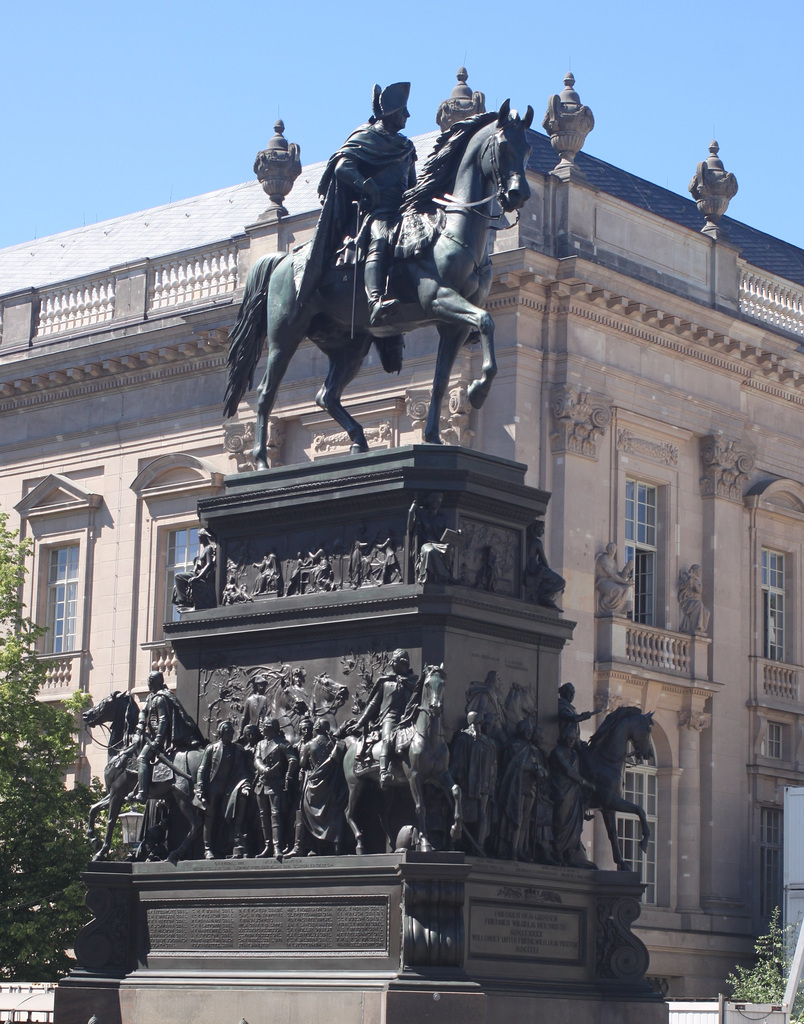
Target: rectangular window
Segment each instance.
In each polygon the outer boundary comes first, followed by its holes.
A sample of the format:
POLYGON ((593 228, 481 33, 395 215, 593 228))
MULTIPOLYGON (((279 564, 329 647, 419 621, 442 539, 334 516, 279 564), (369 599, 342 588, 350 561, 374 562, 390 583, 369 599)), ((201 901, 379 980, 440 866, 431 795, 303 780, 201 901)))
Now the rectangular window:
POLYGON ((626 486, 625 519, 626 559, 634 562, 634 598, 633 621, 649 625, 655 624, 657 554, 657 490, 655 486, 636 480, 627 479, 626 486))
POLYGON ((785 638, 784 633, 785 574, 784 555, 779 552, 762 548, 762 601, 764 658, 783 662, 785 638))
POLYGON ((194 559, 198 553, 198 527, 187 527, 170 531, 168 535, 165 599, 165 619, 171 621, 178 621, 180 617, 178 610, 172 603, 172 598, 176 573, 192 571, 194 559))
POLYGON ((642 881, 646 886, 642 899, 645 904, 656 904, 656 866, 657 788, 657 775, 655 769, 645 768, 626 768, 623 777, 623 797, 633 803, 641 805, 646 812, 651 832, 647 851, 643 853, 639 846, 642 835, 641 823, 635 815, 617 814, 617 831, 621 853, 631 869, 639 873, 642 881))
POLYGON ((764 748, 763 752, 766 757, 781 760, 783 756, 783 725, 779 723, 768 722, 764 743, 764 748))
POLYGON ((79 545, 50 549, 48 560, 47 619, 48 632, 46 636, 45 647, 47 653, 58 654, 76 650, 78 646, 77 641, 77 598, 79 555, 79 545))
POLYGON ((760 911, 763 917, 770 917, 774 909, 782 906, 782 813, 780 809, 762 807, 761 812, 760 861, 760 911))

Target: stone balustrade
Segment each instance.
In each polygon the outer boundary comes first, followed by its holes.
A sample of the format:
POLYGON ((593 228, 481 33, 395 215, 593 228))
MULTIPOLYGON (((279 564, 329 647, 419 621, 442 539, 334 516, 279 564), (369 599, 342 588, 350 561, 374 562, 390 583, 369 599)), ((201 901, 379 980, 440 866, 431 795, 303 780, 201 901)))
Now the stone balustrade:
POLYGON ((638 674, 658 672, 691 680, 708 680, 710 676, 708 658, 711 638, 698 634, 693 635, 635 623, 629 619, 598 615, 596 619, 596 662, 600 665, 607 664, 620 666, 627 671, 636 670, 638 674))
POLYGON ((58 340, 67 333, 99 328, 123 320, 142 320, 178 307, 207 302, 234 292, 238 285, 238 246, 233 241, 179 253, 157 260, 146 260, 116 268, 101 274, 61 283, 37 290, 33 288, 0 297, 0 352, 12 351, 45 341, 58 340))
POLYGON ((627 659, 635 664, 650 668, 655 668, 685 675, 689 673, 691 640, 689 636, 674 634, 667 631, 632 623, 626 629, 625 645, 627 659))
POLYGON ((47 656, 40 658, 45 667, 45 680, 40 691, 43 696, 64 696, 80 688, 81 670, 81 652, 75 654, 47 656))
POLYGON ((153 311, 205 300, 234 291, 237 286, 237 247, 230 244, 213 249, 181 255, 153 263, 149 283, 149 295, 148 310, 153 311))
POLYGON ((40 291, 40 311, 35 338, 41 338, 67 331, 85 328, 112 320, 114 310, 114 280, 111 274, 89 280, 85 279, 40 291))
POLYGON ((740 309, 743 314, 777 329, 799 336, 804 336, 804 290, 788 281, 758 270, 752 266, 743 263, 740 267, 740 282, 739 291, 740 309))
POLYGON ((766 661, 762 660, 762 693, 767 697, 793 701, 798 701, 798 676, 797 667, 774 661, 766 661))

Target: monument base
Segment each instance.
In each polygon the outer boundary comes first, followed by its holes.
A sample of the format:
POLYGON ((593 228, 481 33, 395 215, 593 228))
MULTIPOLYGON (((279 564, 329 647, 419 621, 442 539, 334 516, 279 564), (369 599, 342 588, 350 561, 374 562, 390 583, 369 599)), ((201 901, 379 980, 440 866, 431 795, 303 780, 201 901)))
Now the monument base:
POLYGON ((648 953, 629 927, 638 916, 641 885, 634 874, 529 865, 466 857, 462 854, 411 852, 360 857, 307 858, 279 863, 258 860, 141 864, 97 864, 87 871, 88 903, 95 917, 75 942, 80 967, 57 987, 55 1024, 85 1024, 94 1013, 100 1024, 239 1024, 332 1022, 339 1024, 420 1024, 460 1021, 464 1024, 503 1024, 530 1019, 551 1024, 665 1024, 667 1007, 645 981, 648 953))

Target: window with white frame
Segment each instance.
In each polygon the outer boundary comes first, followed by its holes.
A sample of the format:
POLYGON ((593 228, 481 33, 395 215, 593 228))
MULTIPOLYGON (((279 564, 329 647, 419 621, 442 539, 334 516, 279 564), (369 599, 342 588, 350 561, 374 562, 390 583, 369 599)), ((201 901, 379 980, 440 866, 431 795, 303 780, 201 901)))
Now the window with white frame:
POLYGON ((782 898, 782 837, 783 813, 780 808, 762 807, 760 825, 760 911, 763 917, 770 917, 774 909, 781 906, 782 898))
POLYGON ((625 521, 626 559, 633 561, 634 597, 633 621, 649 625, 655 624, 657 562, 657 487, 635 479, 626 479, 625 521))
POLYGON ((781 661, 785 660, 785 556, 781 552, 763 548, 762 553, 761 572, 763 631, 763 656, 769 660, 781 661))
POLYGON ((167 547, 165 589, 165 619, 169 618, 173 621, 178 621, 180 617, 177 609, 172 603, 172 598, 176 573, 192 571, 194 560, 198 553, 198 526, 170 530, 167 537, 167 547), (170 615, 166 614, 170 609, 170 615))
POLYGON ((46 619, 48 630, 45 640, 45 649, 47 654, 60 654, 78 649, 77 628, 77 605, 79 570, 79 544, 50 549, 47 556, 48 560, 46 619))
POLYGON ((763 753, 765 757, 780 760, 783 758, 783 724, 776 722, 768 722, 765 736, 763 744, 763 753))
POLYGON ((658 793, 657 770, 653 759, 651 763, 637 766, 626 764, 623 774, 623 798, 642 807, 646 814, 651 833, 646 852, 641 851, 642 827, 637 815, 617 814, 617 833, 622 857, 633 871, 638 872, 646 887, 641 900, 647 904, 656 904, 657 845, 656 841, 658 793))

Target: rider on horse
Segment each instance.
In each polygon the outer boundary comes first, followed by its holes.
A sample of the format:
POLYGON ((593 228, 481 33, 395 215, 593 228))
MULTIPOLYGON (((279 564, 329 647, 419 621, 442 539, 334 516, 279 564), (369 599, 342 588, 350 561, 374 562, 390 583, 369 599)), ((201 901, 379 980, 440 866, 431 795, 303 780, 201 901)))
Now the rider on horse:
POLYGON ((203 747, 205 741, 196 723, 182 705, 178 697, 165 686, 163 674, 159 671, 152 671, 148 677, 149 695, 140 712, 134 745, 140 749, 137 762, 138 774, 138 789, 132 799, 143 803, 147 800, 151 774, 151 766, 157 759, 164 759, 165 754, 177 750, 186 750, 203 747))
POLYGON ((407 104, 411 83, 395 83, 382 90, 375 84, 373 95, 373 116, 351 134, 337 152, 330 158, 318 188, 324 206, 299 292, 301 303, 311 293, 323 268, 329 263, 346 236, 354 234, 356 222, 352 204, 355 200, 366 214, 359 235, 365 230, 369 237, 364 270, 364 278, 372 327, 381 324, 399 305, 397 300, 385 298, 390 258, 395 242, 404 191, 416 184, 415 164, 416 152, 412 142, 400 133, 409 116, 407 104))
POLYGON ((389 767, 395 732, 411 699, 417 693, 419 677, 410 669, 410 658, 407 651, 398 648, 392 655, 390 663, 390 672, 378 678, 368 702, 360 717, 348 729, 349 733, 356 734, 362 730, 380 729, 381 733, 381 742, 379 754, 380 788, 387 788, 393 777, 389 767))

